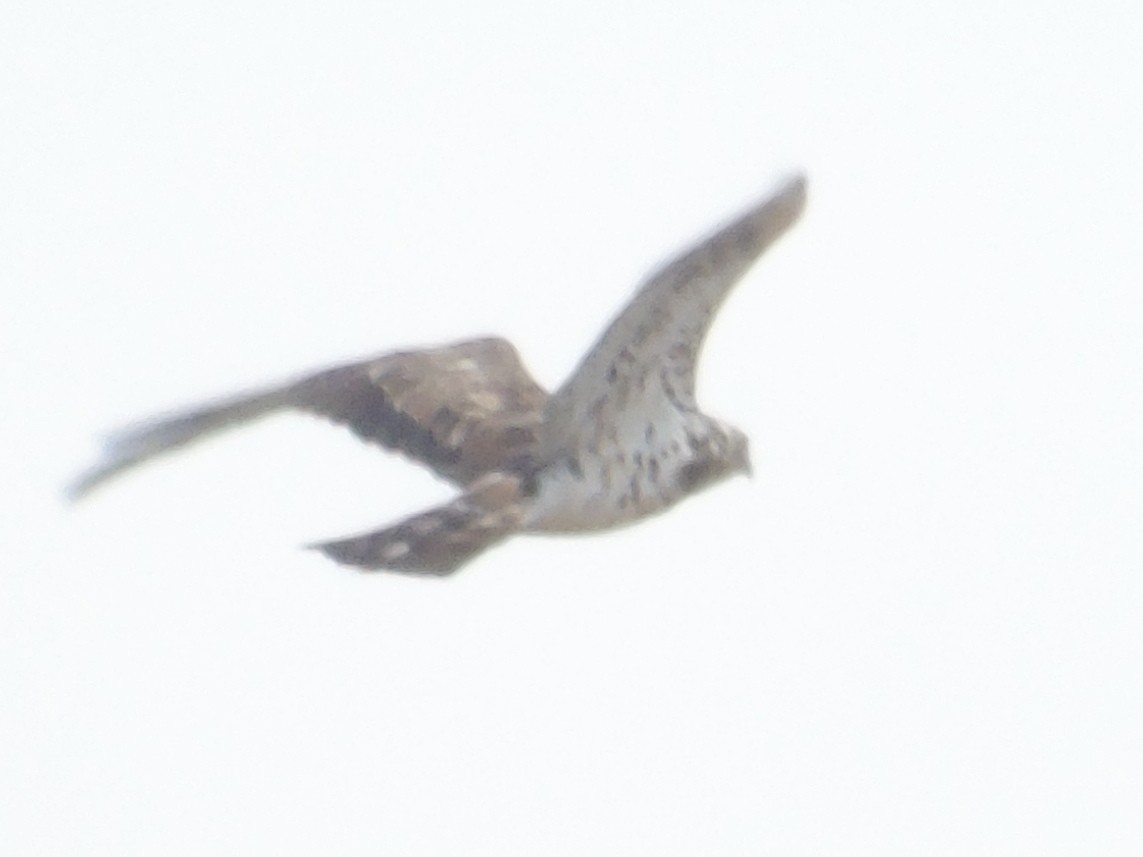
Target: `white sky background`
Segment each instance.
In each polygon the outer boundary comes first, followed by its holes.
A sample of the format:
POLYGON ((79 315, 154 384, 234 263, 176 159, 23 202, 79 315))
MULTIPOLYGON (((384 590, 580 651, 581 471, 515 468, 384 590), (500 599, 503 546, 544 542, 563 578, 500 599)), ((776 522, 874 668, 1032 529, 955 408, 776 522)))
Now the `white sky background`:
POLYGON ((1143 15, 1133 3, 857 3, 403 4, 115 4, 12 3, 0 13, 0 376, 4 571, 0 576, 0 849, 6 854, 1132 854, 1143 850, 1143 157, 1143 15), (97 433, 146 414, 359 355, 495 332, 513 339, 540 380, 555 386, 650 268, 767 190, 778 174, 806 169, 812 194, 805 221, 748 276, 714 329, 701 371, 703 404, 752 435, 756 478, 726 484, 640 527, 589 539, 516 538, 445 581, 349 573, 295 546, 384 523, 449 494, 419 470, 305 418, 280 418, 143 470, 73 511, 61 506, 59 487, 94 456, 97 433))

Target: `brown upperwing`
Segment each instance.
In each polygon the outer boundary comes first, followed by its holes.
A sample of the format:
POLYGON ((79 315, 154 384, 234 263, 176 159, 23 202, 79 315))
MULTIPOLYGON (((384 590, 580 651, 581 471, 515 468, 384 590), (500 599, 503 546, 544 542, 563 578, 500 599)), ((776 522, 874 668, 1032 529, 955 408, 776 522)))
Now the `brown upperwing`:
POLYGON ((291 406, 318 414, 347 426, 361 439, 403 452, 456 483, 467 484, 532 452, 548 394, 527 374, 514 347, 505 340, 490 338, 413 352, 402 352, 321 372, 291 385, 287 395, 291 406))
POLYGON ((465 485, 532 452, 548 395, 526 372, 513 345, 503 340, 490 338, 419 351, 395 353, 314 373, 301 379, 144 422, 111 436, 105 446, 103 460, 73 483, 69 491, 76 500, 113 477, 156 456, 171 452, 215 433, 285 409, 297 409, 320 415, 347 426, 360 438, 406 454, 449 480, 465 485))

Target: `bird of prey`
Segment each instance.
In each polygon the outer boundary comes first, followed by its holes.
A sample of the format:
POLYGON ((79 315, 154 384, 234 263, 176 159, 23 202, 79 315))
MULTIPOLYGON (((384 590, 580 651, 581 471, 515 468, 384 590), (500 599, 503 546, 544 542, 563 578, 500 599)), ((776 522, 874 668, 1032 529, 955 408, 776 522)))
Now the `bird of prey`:
POLYGON ((73 484, 72 496, 79 497, 130 467, 219 431, 282 410, 309 412, 342 424, 363 440, 403 453, 455 485, 460 492, 451 501, 375 531, 311 545, 336 561, 358 567, 445 576, 491 546, 518 532, 570 533, 615 528, 661 511, 700 489, 750 468, 747 439, 742 432, 700 412, 695 399, 696 358, 712 319, 729 292, 761 254, 797 220, 805 204, 805 178, 799 175, 783 181, 772 194, 658 269, 642 285, 561 387, 549 395, 526 371, 514 346, 500 338, 477 339, 425 350, 399 352, 336 367, 132 427, 108 438, 102 461, 73 484))

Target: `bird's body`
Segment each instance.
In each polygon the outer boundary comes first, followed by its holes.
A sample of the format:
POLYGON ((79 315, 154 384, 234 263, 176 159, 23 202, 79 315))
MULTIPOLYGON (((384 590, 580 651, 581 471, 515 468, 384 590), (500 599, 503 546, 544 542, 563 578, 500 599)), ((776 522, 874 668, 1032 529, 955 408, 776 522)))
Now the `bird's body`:
POLYGON ((111 477, 158 454, 184 446, 208 434, 287 408, 315 413, 345 425, 363 439, 406 454, 462 489, 452 501, 380 530, 314 546, 340 562, 364 567, 446 575, 491 545, 516 532, 581 532, 622 526, 663 510, 708 484, 749 468, 747 440, 741 432, 699 412, 694 395, 695 363, 709 324, 726 295, 760 254, 795 222, 805 203, 805 182, 800 176, 785 183, 776 193, 652 274, 560 389, 549 395, 529 376, 512 345, 501 339, 479 339, 431 349, 395 353, 331 369, 126 430, 109 440, 104 461, 74 484, 73 495, 82 495, 111 477))

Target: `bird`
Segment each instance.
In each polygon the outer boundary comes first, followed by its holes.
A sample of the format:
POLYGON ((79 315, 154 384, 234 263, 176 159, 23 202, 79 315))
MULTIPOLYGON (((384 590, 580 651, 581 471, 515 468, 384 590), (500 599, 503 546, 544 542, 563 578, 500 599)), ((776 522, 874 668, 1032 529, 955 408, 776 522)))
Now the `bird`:
POLYGON ((779 182, 765 197, 650 273, 563 384, 549 393, 530 376, 514 346, 502 338, 479 338, 436 347, 395 352, 329 368, 130 426, 107 437, 101 460, 69 486, 71 499, 78 499, 135 466, 219 432, 280 411, 301 411, 341 424, 362 440, 405 455, 455 486, 458 493, 447 502, 375 530, 307 545, 337 562, 362 569, 445 576, 452 573, 489 548, 518 533, 570 534, 615 529, 669 509, 681 500, 734 475, 750 473, 749 444, 744 432, 700 411, 695 397, 696 361, 714 317, 727 296, 758 258, 798 220, 806 204, 806 176, 796 173, 779 182))

